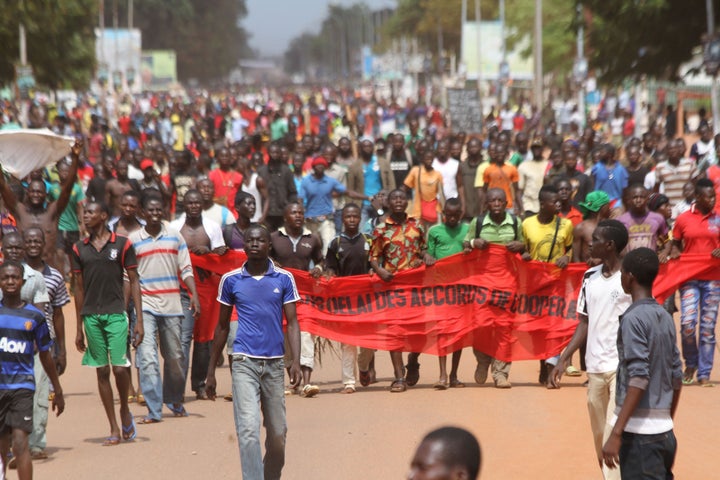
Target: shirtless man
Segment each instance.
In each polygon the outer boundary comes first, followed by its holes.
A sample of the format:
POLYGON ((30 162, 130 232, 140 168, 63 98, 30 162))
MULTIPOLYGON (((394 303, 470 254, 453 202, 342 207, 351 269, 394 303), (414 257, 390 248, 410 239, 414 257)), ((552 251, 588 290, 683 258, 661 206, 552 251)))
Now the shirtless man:
POLYGON ((140 229, 145 225, 145 221, 137 215, 140 209, 140 194, 134 190, 129 190, 122 194, 120 201, 121 215, 108 222, 108 229, 120 235, 128 237, 133 232, 140 229))
POLYGON ((57 263, 55 259, 55 248, 58 232, 58 222, 60 216, 68 204, 74 186, 79 164, 79 156, 83 149, 83 142, 77 142, 72 146, 71 153, 72 160, 69 173, 66 180, 62 185, 57 201, 48 202, 46 186, 42 180, 31 180, 27 188, 24 203, 18 203, 16 196, 7 183, 3 173, 0 173, 0 194, 9 213, 16 219, 18 230, 21 232, 33 226, 40 227, 45 234, 46 242, 44 257, 48 264, 57 268, 57 263))
POLYGON ((579 206, 584 214, 584 220, 576 226, 573 233, 574 237, 573 244, 573 261, 586 263, 590 266, 595 266, 601 263, 602 259, 592 259, 590 256, 590 246, 592 239, 592 234, 597 226, 598 222, 609 218, 611 209, 609 197, 604 191, 593 191, 587 195, 585 201, 580 203, 579 206))
POLYGON ((108 180, 106 184, 105 196, 105 201, 110 210, 112 217, 120 216, 122 212, 120 205, 120 200, 125 191, 132 190, 140 191, 140 187, 137 180, 132 180, 128 178, 128 162, 124 159, 119 159, 116 165, 116 177, 108 180))
MULTIPOLYGON (((212 312, 204 312, 197 320, 197 326, 190 305, 190 296, 185 289, 181 289, 184 319, 181 332, 181 344, 184 354, 185 361, 183 367, 185 378, 187 378, 191 340, 195 337, 192 361, 191 387, 200 401, 208 398, 205 392, 205 383, 210 355, 210 347, 218 317, 212 319, 212 312)), ((197 255, 202 255, 210 253, 223 254, 227 251, 219 224, 203 216, 203 198, 199 191, 190 188, 184 195, 183 202, 184 218, 176 220, 170 224, 181 233, 187 244, 189 251, 197 255)), ((199 295, 203 296, 212 292, 203 291, 208 283, 201 281, 211 273, 195 268, 199 295)))

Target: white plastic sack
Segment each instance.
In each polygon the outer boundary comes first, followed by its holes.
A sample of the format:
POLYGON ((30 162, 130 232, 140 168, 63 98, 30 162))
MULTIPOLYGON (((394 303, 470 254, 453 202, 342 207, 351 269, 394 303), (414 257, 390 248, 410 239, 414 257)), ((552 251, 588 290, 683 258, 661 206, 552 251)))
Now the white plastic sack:
POLYGON ((25 178, 30 172, 53 164, 70 153, 75 138, 57 135, 48 129, 21 129, 17 130, 0 131, 0 163, 5 171, 19 179, 25 178))

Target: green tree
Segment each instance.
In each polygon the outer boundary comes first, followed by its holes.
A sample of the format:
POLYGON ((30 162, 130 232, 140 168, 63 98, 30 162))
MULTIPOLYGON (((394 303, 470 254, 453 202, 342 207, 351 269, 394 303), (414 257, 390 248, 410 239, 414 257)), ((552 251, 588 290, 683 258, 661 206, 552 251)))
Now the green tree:
POLYGON ((336 5, 330 5, 326 16, 320 25, 320 30, 317 34, 303 33, 291 41, 285 55, 285 70, 289 73, 308 73, 308 69, 315 69, 320 77, 349 78, 359 73, 361 49, 363 45, 371 44, 372 25, 371 12, 364 3, 357 3, 347 7, 336 5))
POLYGON ((14 65, 19 63, 19 26, 21 21, 26 30, 28 64, 32 65, 37 83, 42 86, 52 89, 68 88, 83 89, 88 87, 95 70, 95 43, 94 26, 97 19, 97 0, 64 0, 60 2, 49 2, 38 0, 24 0, 19 2, 7 2, 0 17, 0 83, 8 83, 14 79, 14 65))
MULTIPOLYGON (((238 65, 240 58, 252 56, 252 52, 248 46, 248 34, 240 25, 240 21, 247 15, 245 0, 214 0, 210 2, 206 0, 145 0, 134 4, 134 27, 141 29, 143 49, 166 49, 175 50, 177 58, 178 76, 181 80, 196 79, 202 82, 206 82, 222 78, 238 65)), ((127 12, 125 2, 118 5, 120 19, 127 19, 127 12)), ((105 10, 106 25, 112 26, 113 12, 105 10)), ((122 21, 120 27, 126 26, 126 22, 122 21)))
MULTIPOLYGON (((544 71, 552 74, 556 79, 563 79, 572 69, 574 60, 577 52, 576 45, 577 32, 575 24, 576 6, 573 0, 543 0, 542 18, 543 26, 543 63, 544 71)), ((508 48, 512 49, 521 39, 529 37, 531 41, 528 47, 520 52, 526 59, 533 55, 533 42, 535 15, 535 0, 518 0, 511 2, 512 8, 506 9, 506 18, 510 31, 508 35, 508 48)))
MULTIPOLYGON (((586 18, 589 35, 590 66, 596 69, 601 79, 607 82, 619 82, 626 78, 642 75, 677 81, 679 66, 692 58, 694 49, 701 45, 703 35, 706 31, 706 13, 704 1, 650 0, 639 1, 615 0, 584 0, 582 4, 587 12, 586 18)), ((715 23, 720 22, 720 9, 715 0, 715 23)))

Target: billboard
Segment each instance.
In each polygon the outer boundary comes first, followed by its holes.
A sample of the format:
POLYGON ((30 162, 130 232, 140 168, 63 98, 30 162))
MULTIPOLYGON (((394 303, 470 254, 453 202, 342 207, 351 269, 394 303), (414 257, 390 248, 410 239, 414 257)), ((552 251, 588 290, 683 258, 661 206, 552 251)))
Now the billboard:
POLYGON ((178 82, 177 81, 176 54, 174 50, 146 50, 142 52, 140 76, 146 90, 166 90, 178 82))
POLYGON ((138 91, 142 89, 142 82, 136 73, 140 71, 141 51, 141 33, 139 29, 95 29, 96 39, 96 54, 98 65, 98 79, 113 85, 118 83, 122 86, 132 87, 132 91, 138 91))
MULTIPOLYGON (((467 78, 476 79, 478 75, 478 63, 480 60, 482 80, 498 80, 499 68, 502 58, 502 52, 501 21, 483 21, 481 22, 467 22, 463 25, 462 42, 463 62, 466 68, 467 78), (478 44, 481 50, 481 55, 478 55, 478 44)), ((530 46, 530 39, 526 38, 517 44, 514 50, 507 52, 506 57, 509 68, 509 77, 518 80, 530 80, 534 78, 532 58, 523 58, 519 53, 530 46)))

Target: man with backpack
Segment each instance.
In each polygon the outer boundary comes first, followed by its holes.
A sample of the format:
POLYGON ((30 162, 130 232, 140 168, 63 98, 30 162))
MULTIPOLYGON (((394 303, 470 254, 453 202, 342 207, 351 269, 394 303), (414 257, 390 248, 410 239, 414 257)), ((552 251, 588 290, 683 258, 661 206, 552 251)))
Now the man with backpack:
MULTIPOLYGON (((504 190, 497 188, 490 188, 486 195, 486 213, 472 220, 464 244, 464 250, 467 254, 473 249, 486 249, 491 244, 505 245, 510 252, 522 254, 525 250, 525 244, 522 233, 522 229, 518 217, 507 211, 508 201, 504 190)), ((487 378, 489 366, 491 371, 496 387, 504 389, 511 388, 511 384, 508 379, 511 363, 498 360, 478 350, 473 349, 477 362, 477 367, 475 373, 475 381, 479 384, 484 384, 487 378)))

